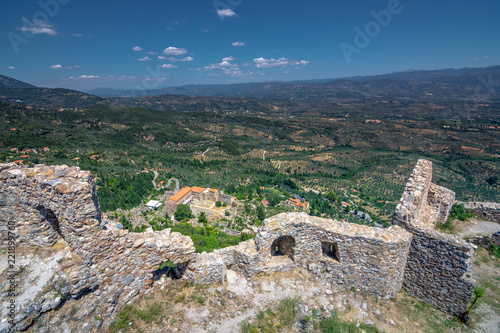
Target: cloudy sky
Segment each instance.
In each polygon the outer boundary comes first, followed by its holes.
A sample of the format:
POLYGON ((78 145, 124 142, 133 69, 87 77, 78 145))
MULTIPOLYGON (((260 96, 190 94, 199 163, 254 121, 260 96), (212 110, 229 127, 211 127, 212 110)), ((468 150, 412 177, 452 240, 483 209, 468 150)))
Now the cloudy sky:
POLYGON ((101 87, 150 89, 188 84, 218 84, 280 80, 301 80, 377 74, 414 69, 481 67, 500 64, 500 1, 496 0, 412 0, 312 0, 306 1, 262 0, 141 0, 100 1, 92 0, 24 0, 20 1, 4 1, 0 6, 0 73, 40 86, 88 90, 101 87))

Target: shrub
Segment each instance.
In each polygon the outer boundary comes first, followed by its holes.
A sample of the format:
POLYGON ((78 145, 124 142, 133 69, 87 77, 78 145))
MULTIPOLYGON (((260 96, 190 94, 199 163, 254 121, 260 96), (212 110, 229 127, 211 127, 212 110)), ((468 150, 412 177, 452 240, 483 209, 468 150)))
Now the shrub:
POLYGON ((449 220, 455 220, 457 219, 461 221, 465 221, 469 219, 473 216, 473 213, 469 210, 465 208, 462 204, 454 204, 451 211, 449 216, 449 220))
POLYGON ((176 211, 174 214, 175 219, 179 221, 182 221, 190 219, 192 216, 192 212, 189 206, 185 204, 179 204, 177 207, 176 211))
POLYGON ((489 251, 490 255, 494 256, 498 258, 500 258, 500 246, 499 246, 495 244, 491 243, 490 246, 489 251))

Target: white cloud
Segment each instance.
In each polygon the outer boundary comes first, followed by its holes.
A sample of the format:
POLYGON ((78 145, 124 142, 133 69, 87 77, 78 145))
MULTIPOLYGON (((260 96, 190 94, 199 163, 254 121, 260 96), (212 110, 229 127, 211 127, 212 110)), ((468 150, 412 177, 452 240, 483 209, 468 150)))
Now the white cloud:
POLYGON ((241 47, 247 45, 243 42, 239 41, 236 41, 232 43, 232 46, 237 47, 241 47))
POLYGON ((163 50, 163 54, 172 55, 182 55, 187 53, 188 52, 186 49, 182 48, 172 47, 173 46, 166 48, 163 50))
POLYGON ((148 61, 153 60, 147 56, 144 57, 137 60, 140 61, 148 61))
POLYGON ((57 35, 58 34, 53 24, 49 22, 42 20, 34 20, 33 22, 29 22, 26 18, 25 22, 25 26, 24 24, 19 30, 27 32, 34 34, 47 34, 53 36, 57 35))
POLYGON ((71 76, 67 79, 74 80, 96 80, 104 82, 123 81, 136 80, 137 78, 138 77, 132 76, 127 76, 123 75, 121 76, 107 75, 103 76, 93 75, 82 75, 80 76, 71 76))
POLYGON ((15 70, 16 68, 12 66, 8 66, 8 69, 11 70, 15 70))
POLYGON ((256 68, 267 68, 279 66, 285 66, 290 64, 289 60, 283 57, 276 59, 272 58, 268 59, 262 57, 258 58, 254 58, 253 62, 256 68))
POLYGON ((299 60, 301 61, 295 61, 291 62, 291 65, 298 66, 305 66, 309 64, 309 61, 303 60, 299 60))
POLYGON ((478 58, 474 58, 475 59, 472 59, 476 61, 480 59, 478 58))
POLYGON ((163 69, 177 68, 179 67, 172 64, 164 64, 161 66, 159 67, 163 69))
POLYGON ((156 53, 157 52, 151 51, 146 53, 149 55, 155 55, 156 53))
POLYGON ((207 33, 209 32, 209 29, 203 29, 202 32, 207 33))
POLYGON ((193 61, 194 59, 193 57, 187 56, 189 57, 179 58, 170 58, 170 61, 173 62, 178 62, 178 61, 182 62, 186 62, 193 61))
POLYGON ((143 49, 143 48, 139 46, 135 46, 131 49, 134 51, 139 52, 137 51, 142 51, 143 49))
POLYGON ((238 15, 231 9, 223 9, 221 10, 217 10, 217 15, 222 19, 224 19, 226 17, 237 17, 238 15))
POLYGON ((231 63, 229 62, 235 59, 232 57, 224 57, 220 63, 209 64, 201 69, 201 68, 193 70, 202 70, 212 72, 208 75, 217 76, 221 76, 223 75, 237 77, 243 77, 252 75, 253 73, 250 72, 246 73, 242 72, 239 65, 231 63))
POLYGON ((57 65, 53 65, 48 68, 53 69, 65 69, 72 70, 76 68, 80 68, 81 66, 78 65, 70 66, 65 67, 59 64, 55 64, 57 65))
POLYGON ((75 37, 84 37, 89 38, 90 36, 91 35, 86 35, 78 33, 73 33, 72 35, 75 37))
POLYGON ((161 55, 157 57, 159 58, 157 59, 163 60, 167 60, 171 62, 186 62, 193 61, 194 59, 194 58, 189 56, 187 57, 182 58, 168 57, 161 55))
POLYGON ((94 79, 99 78, 99 76, 93 75, 82 75, 77 77, 71 76, 70 75, 69 79, 94 79))

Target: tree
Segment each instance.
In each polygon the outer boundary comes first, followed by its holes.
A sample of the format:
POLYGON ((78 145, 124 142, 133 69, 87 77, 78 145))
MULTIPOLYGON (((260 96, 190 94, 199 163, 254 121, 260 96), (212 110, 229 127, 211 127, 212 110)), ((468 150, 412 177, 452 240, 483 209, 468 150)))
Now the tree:
POLYGON ((185 204, 179 204, 175 213, 174 214, 175 219, 179 221, 182 221, 190 219, 192 216, 192 212, 189 206, 185 204))
POLYGON ((208 222, 205 212, 201 212, 198 217, 198 223, 205 224, 208 222))
POLYGON ((259 205, 257 209, 257 216, 260 221, 263 221, 264 220, 266 216, 265 211, 262 205, 259 205))
POLYGON ((215 207, 221 207, 222 204, 221 201, 216 201, 215 205, 217 206, 215 207))

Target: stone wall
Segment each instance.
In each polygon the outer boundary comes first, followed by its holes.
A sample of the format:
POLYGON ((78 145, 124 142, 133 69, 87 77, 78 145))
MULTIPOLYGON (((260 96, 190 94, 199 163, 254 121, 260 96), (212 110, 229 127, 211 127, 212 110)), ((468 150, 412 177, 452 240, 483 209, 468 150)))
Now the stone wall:
POLYGON ((224 193, 219 193, 219 200, 223 203, 227 203, 228 205, 232 205, 234 197, 230 195, 222 194, 224 193))
POLYGON ((283 213, 264 220, 264 226, 257 234, 256 238, 231 247, 200 256, 188 267, 188 278, 198 283, 206 280, 199 272, 207 273, 211 262, 216 262, 217 267, 212 267, 217 277, 222 273, 221 263, 228 267, 238 270, 250 277, 261 272, 271 273, 297 267, 304 267, 334 282, 359 289, 384 298, 395 297, 401 288, 408 253, 412 235, 396 225, 388 229, 376 228, 310 216, 305 213, 283 213))
MULTIPOLYGON (((58 240, 65 241, 80 260, 66 262, 61 265, 61 269, 68 285, 67 292, 71 297, 77 298, 88 292, 100 295, 100 305, 103 312, 108 313, 120 308, 128 301, 142 293, 147 293, 151 286, 154 273, 162 262, 167 261, 182 265, 186 265, 195 258, 193 242, 190 238, 176 233, 170 233, 170 229, 154 233, 150 228, 145 233, 135 234, 119 228, 117 223, 101 220, 101 213, 95 187, 89 172, 83 171, 76 167, 36 165, 33 169, 17 165, 13 164, 0 164, 0 234, 1 244, 7 244, 7 227, 14 226, 17 247, 51 246, 58 240)), ((53 308, 36 306, 45 295, 28 295, 33 301, 32 305, 18 302, 15 330, 24 329, 28 324, 28 314, 31 321, 42 312, 53 308), (38 309, 34 312, 26 309, 38 309)))
POLYGON ((272 270, 274 262, 289 261, 291 265, 305 267, 318 273, 327 272, 333 281, 383 297, 394 297, 400 290, 403 278, 407 255, 411 239, 411 234, 396 226, 386 229, 376 228, 328 219, 310 216, 305 213, 284 213, 272 217, 266 220, 264 227, 260 230, 255 239, 256 249, 260 257, 260 262, 268 263, 268 270, 272 270), (276 253, 277 246, 280 253, 276 253))
POLYGON ((471 202, 463 204, 465 208, 470 209, 473 214, 478 217, 489 221, 496 222, 500 223, 500 203, 484 202, 471 202))
POLYGON ((475 247, 457 236, 440 233, 434 229, 435 223, 445 221, 453 204, 455 194, 450 191, 431 183, 432 177, 432 162, 425 160, 419 160, 406 185, 405 190, 394 214, 393 225, 399 225, 413 234, 411 246, 408 256, 403 283, 403 291, 450 314, 461 316, 465 314, 474 289, 475 281, 472 276, 472 257, 475 247))
POLYGON ((451 211, 452 206, 455 201, 455 193, 452 191, 446 188, 432 183, 429 189, 428 195, 427 202, 430 207, 434 208, 435 214, 435 218, 437 223, 444 224, 447 220, 451 211))
POLYGON ((473 243, 477 245, 483 246, 485 248, 489 250, 490 249, 492 244, 496 244, 495 245, 500 247, 500 231, 488 236, 476 236, 470 241, 473 243))
MULTIPOLYGON (((36 165, 32 168, 11 164, 0 164, 0 239, 4 242, 7 238, 7 225, 15 223, 17 244, 25 247, 50 246, 63 239, 79 259, 61 263, 62 279, 69 284, 65 291, 75 299, 89 292, 94 300, 95 314, 110 316, 127 302, 142 294, 148 293, 158 274, 161 262, 170 261, 182 268, 182 278, 197 283, 222 282, 228 267, 238 270, 250 277, 262 272, 270 273, 297 267, 304 267, 326 279, 385 298, 395 297, 402 287, 408 293, 450 314, 463 315, 473 292, 474 282, 471 273, 471 262, 474 246, 457 237, 434 231, 435 224, 446 221, 456 196, 452 191, 432 183, 432 162, 419 160, 409 180, 393 218, 393 226, 387 229, 371 227, 310 216, 305 213, 283 213, 265 220, 255 239, 209 253, 195 254, 192 239, 166 229, 155 233, 150 228, 144 233, 131 233, 120 228, 117 223, 102 219, 96 189, 89 173, 76 167, 36 165)), ((17 310, 15 330, 24 329, 41 313, 59 306, 61 301, 48 307, 35 306, 40 300, 54 298, 47 295, 30 295, 31 304, 24 302, 17 310)))

